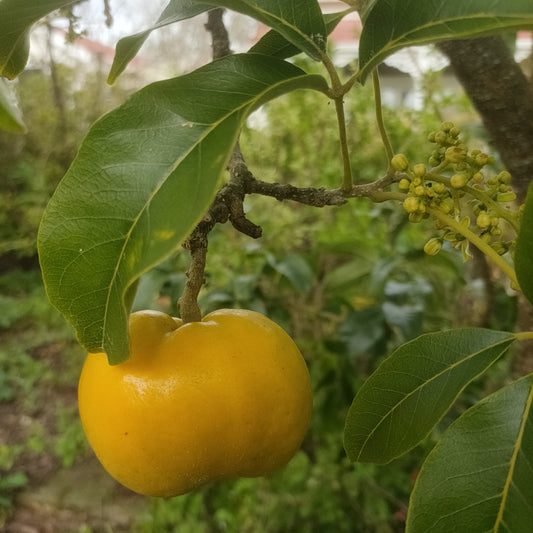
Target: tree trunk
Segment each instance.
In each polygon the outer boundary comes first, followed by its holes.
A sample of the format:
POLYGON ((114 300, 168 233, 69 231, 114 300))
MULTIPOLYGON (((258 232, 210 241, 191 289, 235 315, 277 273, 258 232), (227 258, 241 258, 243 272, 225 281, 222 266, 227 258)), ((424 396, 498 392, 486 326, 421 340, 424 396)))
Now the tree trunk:
POLYGON ((492 36, 468 40, 454 40, 441 43, 438 47, 449 59, 456 75, 480 115, 491 142, 499 153, 506 168, 511 173, 515 190, 520 201, 524 199, 530 181, 533 175, 533 90, 528 80, 501 37, 492 36))
MULTIPOLYGON (((468 40, 454 40, 441 43, 438 47, 449 59, 456 75, 480 115, 491 142, 499 153, 506 168, 511 173, 513 186, 517 194, 519 201, 523 201, 533 174, 533 88, 501 37, 493 36, 468 40)), ((515 378, 533 372, 533 341, 521 341, 520 347, 512 362, 511 373, 515 378)), ((533 306, 521 295, 518 301, 518 326, 522 331, 533 330, 533 306)))

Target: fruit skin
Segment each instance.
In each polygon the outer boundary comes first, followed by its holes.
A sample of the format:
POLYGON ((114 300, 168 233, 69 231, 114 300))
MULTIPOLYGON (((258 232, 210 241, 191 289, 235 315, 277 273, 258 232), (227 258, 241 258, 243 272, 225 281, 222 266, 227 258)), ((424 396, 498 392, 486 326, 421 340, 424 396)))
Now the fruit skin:
POLYGON ((293 341, 283 329, 263 315, 252 311, 224 309, 209 314, 200 322, 182 324, 180 320, 155 311, 140 311, 130 316, 130 359, 118 365, 110 366, 104 353, 88 354, 79 380, 78 395, 80 417, 88 440, 104 468, 119 482, 137 493, 167 497, 181 495, 209 482, 227 478, 263 476, 284 466, 299 448, 308 426, 311 413, 312 397, 309 374, 303 358, 293 341))

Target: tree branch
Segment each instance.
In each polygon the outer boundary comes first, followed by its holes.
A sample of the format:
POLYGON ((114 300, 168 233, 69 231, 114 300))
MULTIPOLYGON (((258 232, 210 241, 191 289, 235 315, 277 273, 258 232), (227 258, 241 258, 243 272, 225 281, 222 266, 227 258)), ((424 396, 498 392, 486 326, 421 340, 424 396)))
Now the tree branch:
MULTIPOLYGON (((357 184, 345 189, 331 189, 305 187, 301 188, 288 184, 270 183, 256 179, 247 167, 238 143, 228 163, 229 181, 217 193, 213 202, 203 219, 196 227, 183 245, 191 254, 191 263, 187 275, 187 280, 183 293, 178 302, 181 317, 184 323, 201 320, 201 313, 196 300, 204 282, 204 273, 208 243, 208 235, 217 223, 225 223, 229 220, 235 229, 244 234, 253 238, 261 237, 262 229, 247 218, 244 212, 243 204, 246 194, 258 194, 275 198, 280 201, 289 200, 315 207, 335 206, 344 205, 349 197, 372 197, 399 178, 394 176, 386 176, 370 184, 357 184)), ((214 59, 231 53, 227 31, 223 23, 223 10, 218 8, 209 12, 206 28, 211 34, 214 59)))
POLYGON ((205 25, 206 30, 211 34, 212 44, 212 55, 213 59, 217 59, 223 57, 232 53, 230 46, 229 36, 223 21, 223 16, 224 10, 221 8, 216 8, 208 11, 208 21, 205 25))

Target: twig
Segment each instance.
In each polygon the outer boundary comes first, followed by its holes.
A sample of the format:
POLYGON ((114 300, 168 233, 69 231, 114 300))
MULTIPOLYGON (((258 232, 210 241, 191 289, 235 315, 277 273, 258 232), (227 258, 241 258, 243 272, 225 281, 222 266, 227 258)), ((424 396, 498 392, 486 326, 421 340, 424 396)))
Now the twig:
MULTIPOLYGON (((289 184, 271 183, 256 179, 248 169, 238 143, 228 163, 229 181, 218 192, 207 213, 185 242, 183 246, 191 252, 191 263, 187 275, 187 280, 183 293, 178 302, 181 317, 184 323, 201 320, 201 313, 196 300, 204 282, 204 273, 208 243, 208 235, 217 223, 230 222, 236 230, 253 238, 261 237, 262 229, 247 218, 244 212, 243 204, 246 194, 258 194, 275 198, 280 201, 289 200, 314 207, 337 206, 345 204, 350 197, 373 197, 383 191, 384 188, 396 181, 397 176, 388 175, 372 183, 352 185, 345 179, 342 188, 328 190, 324 188, 298 187, 289 184)), ((213 58, 215 59, 231 53, 228 36, 222 17, 224 11, 218 8, 210 11, 206 28, 212 35, 213 58)), ((335 78, 339 90, 340 82, 335 78)))
POLYGON ((208 11, 208 21, 205 25, 206 30, 211 34, 212 44, 212 55, 213 59, 217 59, 223 57, 232 53, 230 46, 228 33, 223 21, 223 16, 224 10, 221 8, 216 8, 208 11))

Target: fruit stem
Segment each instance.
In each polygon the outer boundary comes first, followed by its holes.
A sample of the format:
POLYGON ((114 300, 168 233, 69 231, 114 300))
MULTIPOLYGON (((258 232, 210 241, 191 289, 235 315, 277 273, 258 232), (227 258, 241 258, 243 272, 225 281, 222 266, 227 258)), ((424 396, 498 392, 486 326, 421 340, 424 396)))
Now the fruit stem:
POLYGON ((206 264, 207 246, 207 238, 198 231, 195 230, 184 246, 190 250, 191 257, 191 261, 189 269, 187 273, 187 280, 182 294, 178 301, 178 306, 183 323, 202 321, 202 316, 197 300, 199 293, 205 281, 204 276, 204 272, 206 264))

